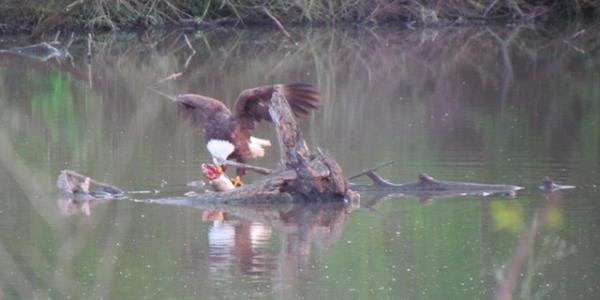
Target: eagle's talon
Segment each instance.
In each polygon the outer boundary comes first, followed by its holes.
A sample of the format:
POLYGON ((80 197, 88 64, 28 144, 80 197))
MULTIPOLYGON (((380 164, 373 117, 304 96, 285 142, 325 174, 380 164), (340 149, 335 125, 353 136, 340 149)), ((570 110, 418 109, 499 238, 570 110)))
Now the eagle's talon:
POLYGON ((236 176, 236 177, 231 179, 231 181, 235 187, 238 187, 243 186, 243 182, 241 180, 240 176, 236 176))

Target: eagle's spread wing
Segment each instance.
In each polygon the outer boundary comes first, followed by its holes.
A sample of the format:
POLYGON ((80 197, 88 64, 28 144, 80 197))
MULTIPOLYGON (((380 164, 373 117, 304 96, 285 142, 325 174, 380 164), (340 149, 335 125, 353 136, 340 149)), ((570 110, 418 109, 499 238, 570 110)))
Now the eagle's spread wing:
POLYGON ((203 125, 202 121, 207 122, 215 123, 219 124, 230 117, 231 113, 227 107, 220 101, 212 98, 200 95, 190 94, 178 95, 176 99, 177 108, 184 119, 192 125, 203 125))
POLYGON ((280 92, 288 101, 294 114, 301 117, 309 114, 311 109, 316 109, 320 106, 322 101, 320 93, 310 84, 298 83, 286 84, 268 85, 245 90, 241 92, 236 101, 234 108, 234 112, 235 116, 245 128, 250 130, 254 128, 254 123, 263 120, 272 121, 268 109, 271 97, 274 91, 280 92))

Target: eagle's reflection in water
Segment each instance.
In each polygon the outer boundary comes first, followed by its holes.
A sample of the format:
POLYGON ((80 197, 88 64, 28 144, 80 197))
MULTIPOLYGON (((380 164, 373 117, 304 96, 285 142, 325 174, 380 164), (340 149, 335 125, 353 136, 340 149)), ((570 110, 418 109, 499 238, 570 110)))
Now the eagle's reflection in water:
POLYGON ((209 221, 213 222, 208 232, 208 252, 210 264, 209 270, 212 276, 219 276, 226 273, 234 265, 238 265, 241 272, 248 275, 264 275, 269 269, 268 264, 269 260, 269 256, 264 254, 265 250, 269 244, 272 232, 271 228, 260 223, 239 219, 229 219, 226 213, 219 211, 207 210, 203 212, 203 220, 209 221))
POLYGON ((270 284, 281 292, 292 292, 294 286, 304 278, 311 256, 311 251, 324 251, 330 248, 340 237, 352 208, 344 203, 323 203, 315 204, 255 205, 244 207, 232 207, 221 210, 207 209, 203 211, 203 220, 212 223, 208 233, 208 252, 211 276, 224 279, 234 275, 230 272, 240 272, 247 275, 270 279, 270 284))

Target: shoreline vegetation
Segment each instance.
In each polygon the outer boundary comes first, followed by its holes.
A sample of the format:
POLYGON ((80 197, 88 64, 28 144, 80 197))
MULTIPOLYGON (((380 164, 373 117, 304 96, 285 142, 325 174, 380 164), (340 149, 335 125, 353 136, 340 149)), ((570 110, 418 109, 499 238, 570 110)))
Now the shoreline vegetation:
POLYGON ((54 30, 100 31, 135 30, 154 28, 173 27, 197 29, 225 26, 273 25, 285 32, 285 26, 302 25, 353 24, 357 25, 402 24, 409 26, 438 26, 522 22, 565 21, 595 19, 600 13, 600 0, 450 0, 446 1, 432 0, 284 0, 263 1, 255 0, 52 0, 48 1, 26 0, 4 0, 0 6, 0 33, 27 33, 36 38, 54 30))

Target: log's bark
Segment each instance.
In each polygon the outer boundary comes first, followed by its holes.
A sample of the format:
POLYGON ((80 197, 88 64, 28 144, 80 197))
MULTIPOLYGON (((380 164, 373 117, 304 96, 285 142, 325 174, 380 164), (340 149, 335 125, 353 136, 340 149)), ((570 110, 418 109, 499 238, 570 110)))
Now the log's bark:
POLYGON ((288 102, 282 94, 275 92, 272 97, 269 112, 276 127, 280 148, 282 168, 295 171, 297 178, 293 181, 286 182, 287 184, 282 187, 282 191, 289 192, 293 194, 299 194, 310 200, 315 200, 342 199, 348 195, 349 197, 347 180, 343 177, 341 168, 337 163, 330 155, 319 150, 315 152, 311 152, 307 146, 298 127, 288 102))

